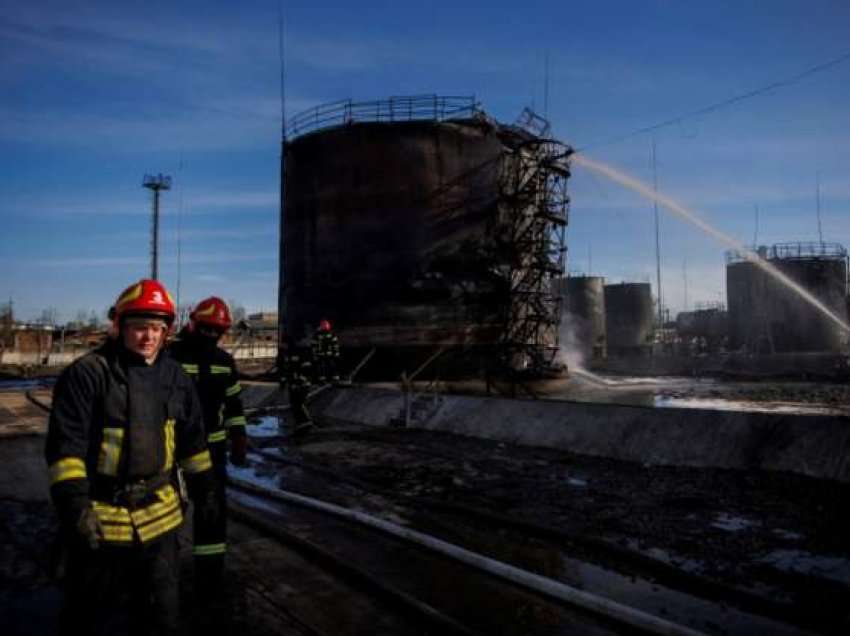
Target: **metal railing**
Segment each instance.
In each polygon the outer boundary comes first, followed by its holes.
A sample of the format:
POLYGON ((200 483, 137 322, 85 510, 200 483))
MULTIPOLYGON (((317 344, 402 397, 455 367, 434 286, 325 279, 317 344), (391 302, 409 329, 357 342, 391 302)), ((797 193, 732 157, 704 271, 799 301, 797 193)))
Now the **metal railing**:
POLYGON ((844 260, 848 258, 847 250, 841 244, 820 242, 790 242, 775 244, 771 246, 746 246, 746 252, 749 258, 739 250, 730 250, 725 253, 727 264, 735 263, 750 260, 755 256, 769 260, 787 260, 817 258, 832 260, 844 260))
POLYGON ((343 100, 320 105, 297 114, 290 118, 285 128, 286 140, 290 141, 299 136, 327 128, 362 122, 399 122, 419 120, 436 121, 471 118, 481 112, 474 96, 456 96, 417 95, 391 97, 385 100, 358 102, 343 100))

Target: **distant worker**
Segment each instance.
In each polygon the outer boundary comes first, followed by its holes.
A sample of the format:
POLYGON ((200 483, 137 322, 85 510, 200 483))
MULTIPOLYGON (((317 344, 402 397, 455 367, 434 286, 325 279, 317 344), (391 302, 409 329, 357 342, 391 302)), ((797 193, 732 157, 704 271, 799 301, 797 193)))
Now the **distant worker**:
POLYGON ((315 333, 311 344, 313 359, 315 363, 318 383, 323 384, 329 381, 334 382, 339 382, 338 365, 340 355, 339 338, 332 332, 331 323, 322 318, 315 333))
POLYGON ((211 455, 215 477, 215 491, 222 514, 211 524, 198 512, 194 518, 194 548, 195 576, 199 599, 214 599, 220 591, 227 541, 226 515, 227 439, 230 438, 230 462, 241 467, 246 464, 246 421, 240 396, 241 386, 233 357, 217 345, 219 340, 232 325, 230 310, 224 300, 213 296, 199 302, 190 316, 190 323, 179 333, 179 339, 170 348, 171 355, 181 364, 184 371, 194 380, 202 407, 205 432, 211 455))
POLYGON ((309 354, 309 349, 305 347, 291 351, 287 338, 283 337, 280 342, 279 357, 279 369, 281 386, 288 385, 290 404, 290 409, 294 422, 293 433, 301 433, 312 427, 313 423, 307 405, 307 399, 311 386, 311 378, 313 369, 309 354))
POLYGON ((177 634, 179 615, 177 530, 184 520, 178 465, 186 476, 189 494, 203 514, 212 518, 219 515, 211 487, 212 466, 203 431, 202 413, 195 389, 178 364, 161 351, 175 317, 175 306, 164 286, 154 280, 142 280, 126 289, 115 303, 116 336, 65 369, 56 383, 45 448, 51 494, 57 511, 67 552, 64 605, 60 617, 60 634, 136 633, 151 630, 158 634, 177 634))

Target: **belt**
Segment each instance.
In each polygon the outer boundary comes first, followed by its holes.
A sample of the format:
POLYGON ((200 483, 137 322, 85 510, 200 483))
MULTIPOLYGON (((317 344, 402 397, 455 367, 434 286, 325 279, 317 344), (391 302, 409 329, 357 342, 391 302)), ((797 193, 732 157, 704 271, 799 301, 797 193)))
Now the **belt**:
POLYGON ((158 489, 170 483, 171 479, 169 473, 162 473, 151 477, 132 481, 116 487, 112 500, 114 505, 125 505, 131 508, 135 508, 150 499, 158 489))

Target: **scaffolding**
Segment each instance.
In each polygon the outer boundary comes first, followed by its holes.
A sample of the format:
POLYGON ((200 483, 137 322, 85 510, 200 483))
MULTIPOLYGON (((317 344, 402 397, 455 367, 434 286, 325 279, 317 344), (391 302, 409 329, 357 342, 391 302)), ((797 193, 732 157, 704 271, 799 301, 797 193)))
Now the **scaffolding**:
POLYGON ((502 159, 499 193, 499 226, 496 241, 499 262, 507 296, 502 303, 504 324, 498 347, 498 366, 505 370, 539 376, 553 370, 558 347, 561 301, 555 281, 564 275, 566 260, 566 227, 568 223, 569 199, 566 186, 570 175, 568 159, 574 150, 549 136, 549 122, 526 109, 505 140, 506 150, 502 159))

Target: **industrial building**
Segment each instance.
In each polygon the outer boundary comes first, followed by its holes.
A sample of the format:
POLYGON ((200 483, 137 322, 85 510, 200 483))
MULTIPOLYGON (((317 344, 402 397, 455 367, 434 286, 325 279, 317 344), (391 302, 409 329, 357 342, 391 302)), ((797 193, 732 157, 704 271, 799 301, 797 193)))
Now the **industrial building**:
POLYGON ((793 291, 752 262, 751 258, 763 259, 808 291, 831 312, 843 321, 847 319, 847 293, 848 253, 842 245, 834 243, 807 243, 795 242, 756 247, 748 254, 750 258, 736 251, 726 252, 727 297, 730 349, 761 353, 810 352, 836 352, 841 349, 844 336, 840 327, 793 291))
POLYGON ((544 371, 551 369, 557 349, 560 303, 552 281, 564 274, 570 147, 551 138, 547 122, 527 109, 515 124, 503 124, 486 115, 473 98, 427 95, 368 102, 341 101, 317 107, 291 118, 286 129, 282 170, 283 190, 279 317, 281 330, 292 343, 304 342, 321 319, 330 320, 350 357, 376 349, 386 366, 408 370, 439 349, 489 371, 544 371))

